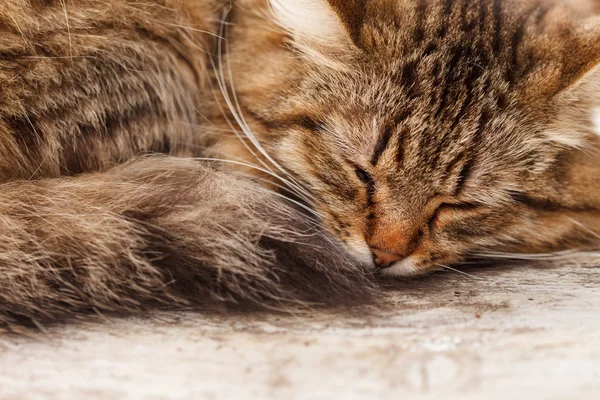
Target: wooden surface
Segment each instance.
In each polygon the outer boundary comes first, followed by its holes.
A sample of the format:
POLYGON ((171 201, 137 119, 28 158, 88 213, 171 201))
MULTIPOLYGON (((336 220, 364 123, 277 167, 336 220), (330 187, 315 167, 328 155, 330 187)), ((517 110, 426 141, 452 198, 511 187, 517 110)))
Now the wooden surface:
POLYGON ((407 398, 466 399, 592 399, 600 396, 600 269, 596 260, 589 258, 555 264, 473 268, 466 270, 475 278, 448 271, 415 281, 399 282, 385 303, 349 311, 316 311, 307 315, 289 316, 268 315, 208 317, 192 313, 160 316, 161 321, 112 319, 108 322, 52 328, 43 339, 0 337, 0 399, 268 399, 403 399, 407 398))

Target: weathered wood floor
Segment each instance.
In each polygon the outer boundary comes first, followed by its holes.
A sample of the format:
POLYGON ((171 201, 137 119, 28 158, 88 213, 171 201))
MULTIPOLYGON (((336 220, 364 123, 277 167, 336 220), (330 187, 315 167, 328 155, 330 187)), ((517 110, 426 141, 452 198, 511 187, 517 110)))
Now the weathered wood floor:
POLYGON ((600 397, 600 269, 598 260, 583 259, 563 265, 487 267, 468 269, 477 279, 451 272, 444 272, 418 281, 402 282, 386 304, 342 314, 328 311, 293 317, 268 315, 217 317, 203 317, 192 313, 161 317, 163 321, 125 320, 114 319, 106 323, 52 328, 46 337, 37 339, 0 337, 0 399, 295 399, 399 399, 429 397, 439 399, 592 399, 600 397))

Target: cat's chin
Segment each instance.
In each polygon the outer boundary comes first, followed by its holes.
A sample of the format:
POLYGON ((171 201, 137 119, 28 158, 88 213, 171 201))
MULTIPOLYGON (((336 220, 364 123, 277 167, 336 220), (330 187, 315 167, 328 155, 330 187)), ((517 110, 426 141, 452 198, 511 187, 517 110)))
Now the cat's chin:
POLYGON ((419 260, 414 257, 408 257, 403 260, 394 263, 388 267, 380 270, 380 275, 388 277, 413 277, 423 275, 426 271, 423 270, 423 268, 419 268, 419 260))

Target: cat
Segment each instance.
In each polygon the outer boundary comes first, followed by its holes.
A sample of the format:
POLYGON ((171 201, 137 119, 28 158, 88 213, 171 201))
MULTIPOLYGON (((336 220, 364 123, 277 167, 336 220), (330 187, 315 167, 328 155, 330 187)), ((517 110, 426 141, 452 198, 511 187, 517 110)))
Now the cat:
POLYGON ((600 241, 599 139, 592 114, 600 107, 600 21, 596 1, 504 0, 153 0, 142 3, 125 0, 4 0, 0 7, 0 234, 0 324, 15 324, 24 317, 37 324, 86 311, 108 312, 139 311, 155 305, 197 306, 216 302, 278 308, 316 302, 346 302, 378 296, 376 276, 414 276, 445 268, 470 257, 516 257, 596 249, 600 241))

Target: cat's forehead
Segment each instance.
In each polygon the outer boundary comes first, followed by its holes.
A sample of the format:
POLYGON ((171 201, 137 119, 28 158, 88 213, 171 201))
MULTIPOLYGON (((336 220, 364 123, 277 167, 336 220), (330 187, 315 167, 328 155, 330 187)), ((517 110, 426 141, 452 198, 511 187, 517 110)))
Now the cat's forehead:
MULTIPOLYGON (((525 164, 536 161, 535 150, 538 145, 536 127, 525 114, 517 107, 510 87, 498 72, 473 63, 462 64, 464 59, 453 61, 454 54, 450 53, 441 58, 428 58, 400 59, 377 65, 366 64, 347 73, 331 75, 320 86, 318 92, 325 99, 323 113, 329 126, 325 134, 328 151, 351 156, 354 162, 374 169, 389 183, 397 198, 414 197, 414 202, 424 201, 437 194, 453 194, 457 183, 470 174, 470 184, 498 181, 503 175, 516 176, 515 170, 525 170, 525 164)), ((471 193, 491 201, 487 193, 471 193)))
MULTIPOLYGON (((375 0, 371 1, 349 0, 345 2, 330 0, 351 36, 352 45, 338 36, 338 46, 332 54, 319 52, 325 45, 306 34, 297 41, 307 61, 308 79, 298 79, 308 85, 292 92, 294 103, 326 123, 328 139, 322 151, 359 157, 361 162, 368 163, 379 148, 392 144, 395 148, 381 154, 382 163, 379 168, 389 164, 389 173, 401 180, 423 181, 423 177, 438 177, 442 171, 459 178, 468 160, 474 160, 468 168, 474 170, 491 184, 500 174, 513 178, 524 171, 541 171, 548 165, 543 154, 553 151, 548 144, 545 121, 552 116, 552 97, 566 87, 592 63, 584 53, 571 52, 567 58, 564 50, 570 47, 585 49, 596 43, 592 34, 581 35, 570 16, 550 1, 526 0, 375 0), (386 157, 400 157, 403 161, 385 163, 386 157), (314 52, 307 51, 306 44, 314 44, 314 52)), ((394 187, 403 187, 399 181, 394 187)))
POLYGON ((535 31, 529 28, 543 29, 549 21, 560 23, 565 21, 557 21, 552 12, 557 11, 561 14, 566 14, 554 0, 463 0, 459 1, 445 0, 376 0, 364 2, 361 18, 353 29, 356 33, 353 38, 356 44, 363 49, 393 49, 393 51, 407 51, 416 44, 433 41, 454 43, 458 40, 492 46, 495 52, 503 45, 510 46, 506 39, 511 39, 510 35, 520 28, 519 37, 512 37, 517 44, 522 40, 527 40, 535 31))
MULTIPOLYGON (((415 81, 427 81, 431 73, 446 79, 432 81, 431 85, 442 86, 475 81, 483 75, 488 75, 488 85, 506 89, 523 97, 534 96, 541 98, 552 95, 562 87, 559 77, 562 72, 565 83, 569 78, 570 60, 565 60, 564 50, 578 43, 575 25, 565 5, 549 0, 466 0, 458 1, 436 0, 379 0, 365 3, 364 14, 353 40, 364 56, 362 61, 376 64, 399 78, 401 84, 408 85, 415 81)), ((575 70, 580 69, 576 62, 575 70)))
MULTIPOLYGON (((553 96, 570 84, 589 67, 589 56, 580 56, 574 51, 565 58, 565 50, 582 43, 589 47, 592 39, 585 35, 578 37, 577 28, 569 14, 552 1, 542 0, 463 0, 459 1, 437 0, 328 0, 345 24, 344 33, 337 31, 335 45, 323 44, 306 32, 298 38, 298 49, 309 61, 305 70, 317 69, 302 92, 293 94, 294 99, 305 97, 310 104, 322 102, 326 108, 344 108, 359 114, 362 108, 391 115, 407 107, 412 110, 433 109, 434 118, 446 121, 455 114, 468 114, 473 110, 480 112, 487 106, 486 112, 493 115, 510 106, 536 112, 535 108, 544 108, 553 96)), ((306 26, 295 26, 291 29, 303 30, 306 26)))
POLYGON ((533 62, 536 55, 532 48, 537 32, 543 30, 545 22, 544 18, 551 6, 530 1, 523 3, 515 1, 473 0, 456 1, 434 0, 419 0, 389 1, 382 0, 368 3, 367 9, 355 42, 369 60, 395 68, 399 61, 405 61, 406 69, 415 70, 423 61, 435 60, 439 68, 453 70, 472 69, 471 66, 477 66, 481 70, 501 70, 506 75, 506 80, 515 81, 524 66, 520 65, 522 52, 526 52, 533 62))
MULTIPOLYGON (((355 39, 363 53, 351 62, 345 73, 318 73, 313 90, 306 93, 317 93, 328 110, 336 110, 334 117, 351 121, 362 119, 380 131, 390 126, 405 129, 435 147, 438 141, 447 141, 450 136, 456 143, 466 136, 478 135, 481 139, 494 134, 494 140, 501 140, 500 130, 507 134, 518 125, 522 128, 526 126, 524 99, 533 74, 537 77, 545 75, 533 63, 536 53, 531 49, 532 39, 525 34, 533 29, 541 30, 544 17, 549 10, 546 6, 533 2, 528 3, 466 0, 461 2, 430 0, 382 1, 366 2, 366 9, 360 32, 355 39), (516 20, 512 14, 521 12, 521 20, 516 20), (516 7, 512 11, 507 9, 507 4, 516 7), (526 13, 518 7, 528 8, 526 13)), ((363 144, 369 141, 368 137, 352 138, 353 142, 363 144)), ((543 63, 544 69, 553 70, 551 63, 543 63)), ((368 127, 366 136, 373 135, 373 129, 368 127)))

